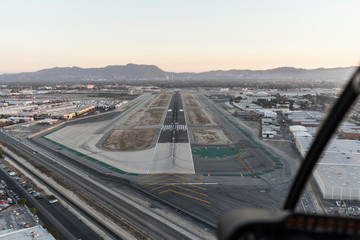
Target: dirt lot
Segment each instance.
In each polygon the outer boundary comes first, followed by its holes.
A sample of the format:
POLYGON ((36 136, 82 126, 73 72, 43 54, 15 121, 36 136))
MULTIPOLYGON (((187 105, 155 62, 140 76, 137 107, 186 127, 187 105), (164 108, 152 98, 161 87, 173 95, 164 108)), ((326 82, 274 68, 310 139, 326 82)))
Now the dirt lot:
POLYGON ((196 143, 204 144, 219 143, 226 143, 230 141, 231 141, 229 134, 225 133, 223 130, 219 129, 194 129, 193 132, 194 139, 196 143))
POLYGON ((146 107, 151 107, 149 108, 156 107, 166 107, 169 99, 171 95, 172 94, 157 94, 159 95, 155 95, 153 99, 148 102, 145 106, 146 107))
POLYGON ((200 109, 187 109, 188 114, 190 123, 196 125, 201 125, 210 124, 212 123, 209 118, 207 114, 206 114, 204 110, 200 109))
POLYGON ((185 94, 184 97, 185 103, 188 109, 189 108, 197 108, 201 107, 197 99, 193 95, 185 94))
POLYGON ((138 126, 155 125, 160 124, 160 122, 164 112, 164 109, 151 109, 144 111, 146 110, 141 109, 133 114, 126 120, 125 125, 130 126, 138 126))
POLYGON ((103 143, 102 146, 107 149, 114 150, 134 150, 149 147, 154 137, 156 130, 157 129, 135 129, 131 130, 114 130, 109 136, 103 143))

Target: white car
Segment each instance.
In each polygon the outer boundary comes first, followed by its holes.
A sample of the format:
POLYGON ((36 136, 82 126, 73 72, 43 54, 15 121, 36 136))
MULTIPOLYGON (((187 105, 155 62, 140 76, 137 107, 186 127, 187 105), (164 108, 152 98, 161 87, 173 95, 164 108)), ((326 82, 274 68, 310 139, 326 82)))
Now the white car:
POLYGON ((50 199, 48 202, 51 204, 58 202, 58 199, 50 199))

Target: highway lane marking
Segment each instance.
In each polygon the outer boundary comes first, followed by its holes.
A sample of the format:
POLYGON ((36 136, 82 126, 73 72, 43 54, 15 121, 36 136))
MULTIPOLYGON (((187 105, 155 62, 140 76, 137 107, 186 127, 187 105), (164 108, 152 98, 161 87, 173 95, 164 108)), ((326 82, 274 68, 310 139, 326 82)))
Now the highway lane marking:
POLYGON ((247 167, 245 163, 239 156, 240 155, 236 155, 236 156, 243 165, 249 174, 251 174, 251 172, 248 167, 247 167))
POLYGON ((171 192, 181 195, 194 199, 200 201, 210 204, 210 202, 202 199, 191 196, 183 193, 179 192, 169 189, 170 190, 166 190, 158 194, 163 194, 169 192, 171 192))

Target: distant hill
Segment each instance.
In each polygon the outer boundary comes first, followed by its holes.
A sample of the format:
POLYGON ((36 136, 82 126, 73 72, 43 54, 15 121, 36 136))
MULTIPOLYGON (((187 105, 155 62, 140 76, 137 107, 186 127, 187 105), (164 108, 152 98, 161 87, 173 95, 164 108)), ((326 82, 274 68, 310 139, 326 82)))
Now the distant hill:
POLYGON ((126 65, 121 65, 107 66, 103 68, 90 68, 68 67, 57 67, 49 69, 40 70, 36 72, 12 74, 6 74, 0 75, 0 82, 18 81, 21 82, 52 82, 56 81, 77 82, 83 81, 120 80, 158 80, 165 79, 170 74, 153 65, 144 65, 128 64, 126 65))
POLYGON ((266 70, 229 70, 225 71, 221 70, 198 73, 177 73, 167 72, 153 65, 144 65, 129 64, 125 65, 118 65, 108 66, 101 68, 58 67, 41 70, 36 72, 12 74, 4 74, 0 75, 0 82, 24 82, 28 83, 55 82, 71 82, 108 81, 141 81, 139 80, 148 81, 159 80, 163 81, 170 80, 246 80, 252 79, 257 80, 270 80, 274 81, 279 80, 314 80, 321 81, 325 80, 332 81, 340 81, 348 79, 351 74, 355 69, 355 67, 335 68, 301 69, 303 68, 283 67, 266 70))
POLYGON ((248 79, 265 80, 323 80, 338 81, 347 80, 352 73, 354 72, 356 67, 334 68, 325 68, 311 69, 309 70, 300 68, 286 67, 281 67, 273 69, 265 70, 235 70, 221 71, 223 70, 204 72, 195 74, 193 73, 177 73, 173 78, 180 79, 195 79, 202 80, 209 79, 216 80, 214 79, 225 80, 227 79, 232 80, 244 80, 248 79))

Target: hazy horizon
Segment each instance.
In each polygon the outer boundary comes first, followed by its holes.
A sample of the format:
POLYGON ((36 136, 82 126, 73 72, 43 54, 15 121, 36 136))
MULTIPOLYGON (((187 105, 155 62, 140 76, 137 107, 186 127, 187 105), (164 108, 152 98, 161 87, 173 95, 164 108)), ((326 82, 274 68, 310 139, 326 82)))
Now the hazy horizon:
MULTIPOLYGON (((128 63, 128 64, 143 65, 153 65, 160 68, 162 70, 166 72, 177 73, 187 73, 185 72, 194 73, 198 73, 214 71, 222 71, 241 70, 249 70, 253 71, 262 70, 268 70, 280 68, 292 68, 309 70, 320 69, 342 68, 346 68, 355 67, 356 65, 351 66, 339 67, 332 67, 328 68, 324 67, 308 68, 299 68, 291 66, 280 66, 272 68, 260 69, 251 69, 247 68, 241 69, 211 69, 203 71, 196 71, 198 72, 192 71, 182 71, 184 72, 176 71, 178 72, 173 71, 169 71, 159 66, 152 64, 146 64, 128 63)), ((108 65, 104 66, 91 67, 73 66, 60 66, 62 67, 56 66, 48 68, 40 69, 33 71, 29 71, 9 72, 0 72, 0 74, 15 74, 31 72, 35 72, 46 69, 59 68, 71 68, 76 67, 84 69, 93 68, 103 68, 109 66, 113 66, 115 65, 108 65)), ((123 66, 128 65, 126 64, 125 64, 121 66, 123 66)), ((116 66, 120 66, 120 64, 116 65, 116 66)))
POLYGON ((50 1, 40 0, 30 1, 20 0, 2 3, 0 11, 0 25, 2 30, 0 63, 0 72, 7 73, 32 72, 47 68, 77 66, 84 68, 103 67, 109 65, 125 65, 130 62, 141 64, 156 65, 165 71, 174 72, 201 72, 215 70, 244 69, 258 70, 288 66, 307 69, 322 68, 345 67, 357 65, 360 59, 358 44, 360 40, 360 33, 357 29, 359 1, 350 0, 345 3, 337 1, 289 1, 281 0, 268 2, 264 0, 252 1, 229 1, 225 2, 211 1, 162 1, 150 2, 141 0, 128 2, 110 1, 50 1))

